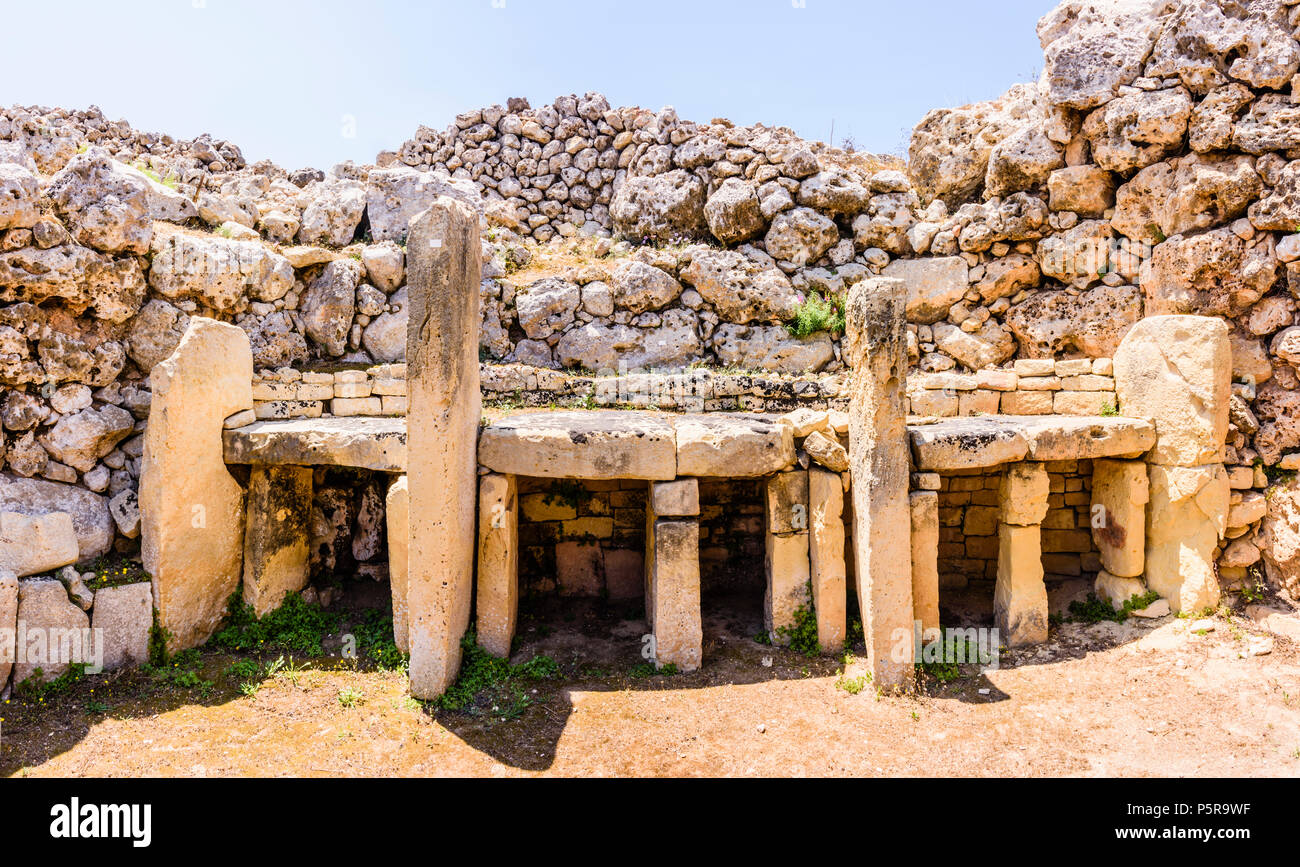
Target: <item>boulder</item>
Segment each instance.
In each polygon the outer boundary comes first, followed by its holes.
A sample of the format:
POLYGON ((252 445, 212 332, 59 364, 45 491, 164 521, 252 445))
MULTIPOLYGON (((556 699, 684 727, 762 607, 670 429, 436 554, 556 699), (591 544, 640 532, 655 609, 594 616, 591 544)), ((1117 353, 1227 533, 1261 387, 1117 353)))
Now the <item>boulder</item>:
POLYGON ((392 311, 377 316, 364 328, 362 345, 377 363, 397 363, 405 360, 406 352, 406 332, 409 319, 408 308, 408 291, 404 286, 388 298, 392 311))
POLYGON ((405 275, 405 253, 395 242, 388 241, 367 246, 362 252, 362 262, 365 268, 369 282, 386 294, 394 292, 402 285, 405 275))
POLYGON ((1027 125, 1016 130, 996 144, 991 151, 984 184, 986 196, 1004 196, 1018 191, 1034 189, 1045 185, 1054 171, 1065 166, 1064 150, 1049 138, 1039 125, 1027 125))
MULTIPOLYGON (((328 244, 338 247, 350 244, 353 240, 367 204, 366 190, 361 183, 344 179, 329 178, 311 184, 303 191, 302 198, 305 203, 296 240, 301 244, 328 244)), ((376 240, 385 240, 372 233, 376 240)))
POLYGON ((118 259, 75 244, 62 244, 48 248, 26 247, 0 255, 0 303, 28 302, 38 304, 54 298, 63 300, 75 315, 90 308, 96 317, 114 323, 125 323, 139 310, 147 291, 144 275, 138 259, 130 257, 118 259))
POLYGON ((1254 438, 1255 447, 1265 465, 1273 466, 1279 463, 1284 454, 1300 448, 1300 392, 1280 386, 1275 382, 1269 382, 1259 389, 1253 408, 1260 422, 1260 427, 1254 438))
POLYGON ((635 260, 625 262, 614 271, 609 284, 612 290, 615 309, 624 309, 637 314, 652 310, 659 310, 676 300, 683 290, 679 282, 663 270, 635 260))
POLYGON ((16 512, 33 517, 62 513, 71 514, 78 547, 77 563, 89 562, 111 551, 114 538, 114 525, 107 506, 106 498, 79 486, 44 480, 0 475, 0 512, 16 512))
POLYGON ((1235 124, 1242 111, 1254 98, 1253 91, 1238 83, 1233 82, 1214 89, 1199 102, 1193 111, 1189 124, 1189 145, 1195 152, 1202 153, 1229 149, 1232 145, 1235 124))
POLYGON ((1278 90, 1288 85, 1300 66, 1300 48, 1294 39, 1290 5, 1279 0, 1254 0, 1248 3, 1226 3, 1221 0, 1183 0, 1155 43, 1146 67, 1146 75, 1158 78, 1178 77, 1195 93, 1204 93, 1231 78, 1258 89, 1278 90))
POLYGON ((110 404, 97 409, 89 408, 61 417, 57 423, 38 439, 47 453, 59 461, 84 473, 91 470, 99 459, 105 456, 134 431, 134 417, 127 411, 110 404))
POLYGON ((332 356, 341 356, 346 352, 355 309, 356 290, 362 278, 362 264, 352 259, 339 259, 328 264, 310 285, 302 298, 301 317, 307 336, 332 356))
POLYGON ((259 369, 292 367, 306 361, 309 356, 307 340, 297 329, 293 319, 287 311, 278 311, 263 317, 247 316, 240 319, 238 323, 248 334, 254 358, 255 367, 259 369))
POLYGON ((172 353, 186 330, 190 316, 163 299, 151 299, 140 309, 139 314, 131 319, 125 345, 128 355, 145 374, 172 353))
POLYGON ((968 276, 970 268, 962 257, 938 257, 930 258, 892 261, 883 271, 883 276, 901 280, 905 285, 907 293, 907 318, 909 322, 928 324, 938 322, 946 317, 951 306, 962 299, 969 288, 968 276))
POLYGON ((737 251, 695 247, 690 264, 681 271, 681 279, 696 290, 704 300, 713 305, 720 317, 727 322, 745 324, 754 321, 780 323, 792 319, 799 302, 797 295, 788 278, 777 268, 763 264, 737 251))
POLYGON ((1090 143, 1094 162, 1103 169, 1124 173, 1151 165, 1169 155, 1182 144, 1187 131, 1193 104, 1190 94, 1183 86, 1154 91, 1138 91, 1117 97, 1089 114, 1083 123, 1083 133, 1090 143))
MULTIPOLYGON (((1260 197, 1262 185, 1251 157, 1242 155, 1211 157, 1193 154, 1144 168, 1118 190, 1112 225, 1118 232, 1134 240, 1154 245, 1172 236, 1223 225, 1245 214, 1248 205, 1260 197)), ((1294 219, 1287 228, 1297 225, 1294 219)))
POLYGON ((79 545, 71 514, 57 512, 34 516, 14 512, 0 512, 0 572, 12 573, 20 577, 48 572, 77 562, 79 558, 79 545))
POLYGON ((748 326, 726 323, 719 326, 713 336, 713 347, 721 364, 748 370, 761 370, 795 374, 821 370, 834 359, 834 345, 830 335, 823 332, 804 338, 794 338, 783 326, 748 326))
POLYGON ((1103 278, 1112 269, 1111 255, 1114 244, 1114 233, 1109 223, 1101 220, 1090 220, 1081 222, 1071 228, 1045 238, 1039 244, 1036 251, 1042 275, 1064 282, 1085 286, 1103 278))
POLYGON ((517 292, 515 300, 518 323, 530 339, 545 340, 554 334, 561 333, 572 323, 581 299, 580 289, 576 284, 557 277, 551 277, 540 280, 517 292))
POLYGON ((1270 246, 1264 244, 1250 245, 1228 227, 1189 236, 1175 236, 1156 246, 1150 258, 1140 268, 1140 285, 1146 298, 1146 315, 1186 314, 1237 317, 1271 290, 1278 277, 1278 262, 1270 246))
POLYGON ((60 216, 68 225, 77 242, 107 253, 131 253, 142 255, 149 251, 153 233, 153 224, 150 213, 149 186, 138 172, 129 172, 112 158, 106 149, 94 147, 76 156, 52 178, 46 192, 60 216))
POLYGON ((34 173, 23 166, 9 162, 0 162, 0 230, 19 228, 30 228, 36 224, 40 216, 38 205, 40 193, 38 180, 34 173))
POLYGON ((555 345, 556 358, 564 367, 579 367, 590 370, 616 370, 622 365, 629 370, 683 367, 698 359, 703 349, 695 316, 688 310, 674 309, 664 313, 660 325, 643 329, 620 325, 604 325, 593 322, 567 331, 555 345))
POLYGON ((1084 218, 1099 218, 1114 205, 1116 192, 1115 178, 1112 173, 1094 165, 1080 165, 1059 169, 1051 173, 1047 181, 1051 211, 1072 211, 1084 218))
POLYGON ((778 260, 790 262, 802 268, 818 260, 839 241, 838 228, 832 219, 806 206, 781 213, 773 220, 765 238, 765 246, 768 254, 778 260))
POLYGON ((1143 74, 1143 68, 1170 4, 1161 0, 1066 0, 1041 19, 1036 30, 1046 59, 1043 75, 1047 99, 1055 105, 1082 110, 1091 109, 1114 98, 1122 87, 1130 84, 1143 74))
POLYGON ((708 229, 705 211, 705 186, 694 174, 678 169, 656 176, 628 177, 616 190, 610 205, 610 215, 616 232, 628 238, 665 242, 681 237, 699 237, 708 229))
POLYGON ((838 217, 853 217, 867 209, 871 198, 871 192, 861 178, 849 172, 838 169, 827 169, 803 180, 796 195, 799 205, 838 217))
POLYGON ((1123 415, 1153 421, 1158 439, 1150 459, 1158 465, 1192 467, 1221 463, 1227 434, 1231 377, 1231 361, 1227 325, 1220 319, 1189 316, 1157 316, 1142 320, 1129 332, 1113 359, 1119 410, 1123 415))
POLYGON ((47 578, 19 581, 17 621, 23 624, 28 639, 23 661, 15 662, 13 669, 13 681, 16 686, 35 676, 42 682, 52 682, 65 672, 71 662, 93 663, 93 648, 87 645, 89 638, 89 619, 81 609, 70 601, 62 583, 47 578))
POLYGON ((1275 176, 1269 193, 1249 207, 1249 217, 1252 224, 1259 230, 1292 233, 1300 226, 1300 160, 1287 163, 1275 176))
POLYGON ((933 327, 934 339, 936 347, 972 371, 1000 364, 1016 355, 1017 343, 1012 333, 995 319, 990 318, 977 331, 969 332, 945 322, 936 323, 933 327))
POLYGON ((802 447, 811 460, 835 473, 843 473, 849 471, 849 459, 847 451, 840 443, 818 431, 814 431, 802 442, 802 447))
POLYGON ((1262 555, 1267 578, 1273 586, 1288 593, 1294 599, 1300 599, 1300 480, 1292 479, 1273 486, 1268 493, 1268 514, 1261 526, 1257 540, 1262 555))
POLYGON ((705 205, 705 216, 712 234, 725 245, 735 244, 750 240, 762 234, 767 226, 767 220, 762 211, 754 185, 738 178, 727 178, 708 199, 705 205))
POLYGON ((386 168, 372 169, 367 176, 365 195, 366 214, 374 241, 404 242, 407 236, 411 219, 430 207, 438 196, 446 196, 462 202, 481 214, 483 210, 483 200, 476 185, 467 179, 451 178, 445 174, 419 171, 400 166, 386 168))
POLYGON ((159 231, 153 237, 149 275, 149 287, 168 299, 191 298, 221 312, 232 313, 245 309, 249 300, 271 302, 284 297, 294 285, 294 272, 288 260, 258 242, 230 240, 217 236, 200 235, 182 231, 159 231))
POLYGON ((1233 128, 1232 148, 1254 155, 1260 155, 1275 151, 1290 151, 1300 148, 1300 105, 1293 103, 1289 95, 1271 93, 1260 96, 1251 103, 1249 109, 1233 128))

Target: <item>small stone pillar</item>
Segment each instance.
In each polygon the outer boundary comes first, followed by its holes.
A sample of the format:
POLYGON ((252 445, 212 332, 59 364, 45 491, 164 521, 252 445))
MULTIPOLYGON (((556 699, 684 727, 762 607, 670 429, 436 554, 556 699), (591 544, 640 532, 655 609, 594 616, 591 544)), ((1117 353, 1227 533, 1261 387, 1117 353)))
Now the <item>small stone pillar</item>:
POLYGON ((1180 315, 1145 318, 1129 331, 1115 355, 1114 368, 1119 409, 1123 415, 1151 420, 1156 430, 1156 443, 1149 455, 1150 503, 1146 518, 1145 573, 1148 586, 1168 601, 1174 612, 1195 612, 1216 606, 1221 596, 1214 562, 1215 550, 1226 529, 1230 492, 1223 460, 1228 428, 1231 381, 1231 351, 1228 325, 1219 318, 1180 315))
POLYGON ((152 401, 145 437, 139 493, 143 563, 151 577, 160 626, 167 631, 170 652, 204 644, 226 616, 228 599, 241 585, 245 522, 245 491, 225 466, 223 441, 224 419, 252 408, 252 355, 248 334, 239 327, 195 316, 172 354, 151 371, 152 401))
POLYGON ((501 658, 509 658, 516 627, 518 600, 518 502, 516 477, 512 475, 489 474, 481 477, 479 483, 479 530, 477 608, 477 641, 488 653, 501 658))
POLYGON ((809 473, 803 469, 774 474, 766 481, 765 562, 766 585, 764 613, 766 630, 773 644, 784 645, 789 643, 788 631, 796 625, 795 612, 810 603, 809 473))
POLYGON ((1047 516, 1050 479, 1043 463, 1026 463, 1011 464, 1003 476, 1000 492, 999 550, 994 602, 996 623, 1008 648, 1044 643, 1048 636, 1048 603, 1041 552, 1041 523, 1047 516))
POLYGON ((833 653, 842 650, 847 630, 844 502, 844 481, 841 474, 814 466, 808 470, 811 521, 810 530, 810 566, 813 600, 817 621, 819 643, 824 653, 833 653))
POLYGON ((670 664, 685 672, 697 670, 702 662, 703 631, 700 598, 698 481, 694 478, 651 484, 647 503, 646 595, 647 619, 652 632, 654 660, 658 669, 670 664))
POLYGON ((306 467, 254 465, 251 469, 248 489, 244 547, 243 597, 259 618, 279 608, 288 594, 304 589, 309 582, 310 517, 312 498, 312 470, 306 467))
POLYGON ((846 357, 852 370, 850 385, 850 447, 854 522, 855 570, 869 662, 875 685, 885 688, 910 686, 914 675, 914 655, 909 493, 910 455, 904 404, 907 371, 906 288, 902 281, 877 277, 856 283, 850 291, 847 308, 846 357))
POLYGON ((481 262, 478 216, 465 203, 440 195, 426 212, 412 220, 407 249, 409 306, 407 357, 409 406, 407 432, 410 542, 407 593, 410 623, 410 676, 412 695, 422 700, 440 696, 458 677, 462 655, 460 643, 470 623, 475 559, 478 431, 481 415, 478 350, 481 262))
POLYGON ((387 491, 385 508, 389 561, 390 584, 393 604, 393 623, 395 644, 400 652, 410 654, 409 629, 408 580, 408 553, 410 537, 409 518, 409 489, 408 478, 404 475, 394 480, 387 491))
POLYGON ((934 491, 913 491, 909 497, 911 520, 911 536, 912 552, 911 557, 914 619, 921 624, 923 632, 940 628, 939 609, 939 590, 938 549, 940 538, 938 493, 934 491))
POLYGON ((1095 594, 1118 607, 1133 596, 1145 593, 1146 587, 1141 579, 1145 569, 1146 515, 1150 495, 1147 465, 1141 461, 1099 459, 1094 461, 1090 518, 1092 538, 1098 549, 1102 566, 1095 583, 1095 594))
POLYGON ((19 580, 12 571, 0 569, 0 692, 5 688, 16 657, 19 580))

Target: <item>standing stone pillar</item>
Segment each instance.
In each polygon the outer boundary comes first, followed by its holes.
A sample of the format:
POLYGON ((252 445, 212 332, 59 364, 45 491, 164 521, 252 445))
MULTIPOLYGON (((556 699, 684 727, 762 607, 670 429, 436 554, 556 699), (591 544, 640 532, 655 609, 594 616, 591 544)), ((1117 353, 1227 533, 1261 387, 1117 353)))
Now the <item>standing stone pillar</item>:
POLYGON ((1175 612, 1195 612, 1218 605, 1220 593, 1214 560, 1215 550, 1226 529, 1230 492, 1224 461, 1231 383, 1231 353, 1228 324, 1217 318, 1191 316, 1157 316, 1140 321, 1126 336, 1115 355, 1114 368, 1119 409, 1124 415, 1151 420, 1156 430, 1156 444, 1147 457, 1150 477, 1150 502, 1146 522, 1145 572, 1148 586, 1167 600, 1175 612))
POLYGON ((994 601, 996 622, 1006 646, 1015 647, 1044 643, 1048 637, 1048 604, 1041 550, 1041 523, 1047 517, 1050 480, 1044 464, 1038 463, 1019 463, 1009 466, 1003 477, 1000 490, 999 550, 994 601))
POLYGON ((400 652, 410 654, 409 627, 408 574, 410 530, 409 521, 409 491, 408 478, 404 475, 399 477, 390 485, 386 497, 385 512, 386 516, 390 582, 393 605, 393 623, 395 644, 400 652))
POLYGON ((923 632, 940 629, 939 600, 938 549, 940 538, 938 492, 933 491, 913 491, 909 497, 911 520, 911 559, 914 619, 921 624, 923 632))
POLYGON ((18 600, 19 582, 17 577, 12 571, 0 569, 0 691, 4 690, 16 658, 18 600))
POLYGON ((312 499, 312 470, 308 467, 255 465, 251 468, 247 501, 244 553, 243 597, 259 618, 277 609, 288 594, 304 589, 309 582, 310 518, 312 499))
POLYGON ((815 466, 809 468, 810 542, 810 567, 814 610, 816 614, 819 644, 824 653, 833 653, 842 649, 847 631, 844 502, 844 483, 842 475, 815 466))
POLYGON ((1147 592, 1142 578, 1145 568, 1146 514, 1150 496, 1148 470, 1144 462, 1136 461, 1097 459, 1093 464, 1090 523, 1093 540, 1098 549, 1103 571, 1099 572, 1095 584, 1096 595, 1118 607, 1134 596, 1147 592))
POLYGON ((846 356, 851 367, 850 444, 854 521, 855 569, 866 644, 874 682, 881 688, 909 686, 914 674, 909 488, 910 456, 904 405, 907 369, 905 317, 906 289, 903 281, 879 278, 856 283, 850 291, 847 308, 846 356))
POLYGON ((685 672, 697 670, 702 662, 703 631, 700 599, 698 479, 690 478, 671 482, 651 483, 647 503, 646 595, 647 617, 653 636, 654 661, 658 669, 670 664, 685 672))
POLYGON ((227 469, 224 459, 223 432, 225 418, 252 408, 252 352, 244 329, 202 317, 194 317, 173 354, 155 366, 150 375, 152 402, 145 437, 139 493, 143 563, 153 582, 154 603, 171 652, 197 646, 207 641, 227 613, 227 601, 240 585, 245 523, 244 490, 227 469))
POLYGON ((764 612, 766 629, 773 644, 784 645, 789 643, 788 631, 796 626, 796 612, 810 603, 809 473, 803 469, 774 474, 766 481, 765 563, 766 583, 764 612))
POLYGON ((501 658, 509 658, 516 627, 518 600, 518 503, 516 477, 512 475, 489 474, 481 477, 479 484, 479 527, 477 609, 477 641, 488 653, 501 658))
POLYGON ((407 250, 409 306, 407 361, 409 405, 407 435, 410 538, 407 593, 410 623, 410 677, 413 696, 423 699, 437 698, 457 679, 461 660, 461 640, 469 625, 473 585, 477 480, 477 438, 481 412, 478 357, 481 256, 477 216, 467 205, 447 197, 438 197, 430 209, 412 221, 407 250))

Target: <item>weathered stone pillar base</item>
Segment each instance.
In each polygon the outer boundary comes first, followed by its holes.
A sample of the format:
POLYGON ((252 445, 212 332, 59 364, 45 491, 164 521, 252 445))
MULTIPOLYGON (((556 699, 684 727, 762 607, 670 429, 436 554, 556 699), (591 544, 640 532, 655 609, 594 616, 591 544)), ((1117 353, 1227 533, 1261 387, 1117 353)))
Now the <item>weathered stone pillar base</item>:
POLYGON ((1001 634, 1001 639, 1009 648, 1044 643, 1048 637, 1048 603, 1041 552, 1040 526, 1016 526, 1003 523, 999 528, 999 542, 998 567, 994 601, 996 622, 1001 634))
POLYGON ((395 644, 400 652, 410 654, 408 592, 408 553, 410 537, 409 516, 409 489, 407 476, 400 476, 390 486, 387 493, 385 511, 386 516, 390 582, 393 606, 393 623, 395 644))
POLYGON ((846 356, 852 369, 850 415, 850 451, 854 510, 854 563, 870 669, 876 686, 887 689, 910 686, 914 678, 913 627, 909 492, 911 455, 905 423, 904 397, 907 377, 906 308, 907 288, 903 281, 878 278, 861 281, 851 288, 847 306, 846 356))
POLYGON ((649 523, 647 535, 647 618, 652 624, 654 662, 659 669, 674 664, 680 672, 696 671, 701 665, 703 637, 700 594, 699 547, 699 525, 697 520, 683 519, 660 519, 649 523))
POLYGON ((479 484, 479 533, 477 607, 477 641, 488 653, 501 658, 509 658, 516 627, 518 600, 518 505, 516 476, 489 474, 481 477, 479 484))
POLYGON ((412 221, 407 245, 409 312, 407 339, 408 402, 407 435, 410 539, 407 592, 410 627, 410 679, 412 695, 421 699, 435 699, 456 681, 461 666, 461 643, 471 617, 476 534, 477 451, 481 406, 478 352, 480 324, 479 297, 481 262, 478 215, 468 206, 448 197, 438 197, 427 211, 412 221))
POLYGON ((910 494, 909 499, 911 513, 912 575, 914 617, 926 631, 940 628, 939 607, 939 592, 938 549, 940 537, 938 493, 933 491, 915 491, 910 494))
POLYGON ((1094 464, 1091 505, 1091 526, 1093 539, 1098 548, 1103 567, 1111 575, 1120 578, 1139 578, 1145 571, 1146 511, 1150 497, 1147 465, 1141 461, 1095 460, 1094 464))
POLYGON ((1218 605, 1221 594, 1214 563, 1215 549, 1226 528, 1230 497, 1229 477, 1222 465, 1195 467, 1168 467, 1149 465, 1151 502, 1147 517, 1146 568, 1145 573, 1148 586, 1168 601, 1173 611, 1195 613, 1218 605))
POLYGON ((844 501, 844 483, 841 474, 815 467, 809 469, 809 493, 811 512, 810 541, 810 566, 814 609, 816 613, 819 643, 824 653, 833 653, 842 650, 847 630, 844 501))
POLYGON ((229 597, 240 587, 245 521, 245 491, 228 470, 224 460, 223 434, 225 418, 252 407, 252 355, 248 335, 240 327, 194 316, 174 353, 151 371, 152 403, 145 438, 139 493, 143 563, 152 578, 155 603, 171 652, 197 646, 207 641, 226 615, 229 597))
POLYGON ((808 504, 809 500, 809 475, 806 470, 777 473, 768 479, 766 486, 765 572, 766 586, 764 606, 765 626, 772 644, 783 645, 790 643, 788 632, 796 626, 796 612, 810 603, 810 549, 808 504))
POLYGON ((305 588, 309 580, 309 527, 312 498, 312 469, 304 467, 254 465, 251 470, 248 488, 244 548, 243 597, 259 618, 279 608, 287 595, 305 588))

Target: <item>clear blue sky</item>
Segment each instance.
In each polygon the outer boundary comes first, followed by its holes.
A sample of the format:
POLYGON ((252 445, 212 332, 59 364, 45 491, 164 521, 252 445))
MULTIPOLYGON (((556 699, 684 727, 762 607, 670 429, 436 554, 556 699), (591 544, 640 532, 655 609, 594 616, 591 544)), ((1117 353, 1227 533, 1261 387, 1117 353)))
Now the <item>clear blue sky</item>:
POLYGON ((379 150, 397 148, 422 123, 443 130, 457 112, 526 95, 536 107, 564 94, 602 90, 614 105, 675 106, 683 119, 707 121, 714 117, 789 126, 806 138, 828 140, 834 119, 836 144, 849 134, 860 149, 896 153, 927 109, 991 98, 1042 69, 1034 25, 1056 0, 1003 0, 999 2, 836 0, 259 0, 48 0, 6 5, 6 43, 0 54, 1 103, 101 107, 110 119, 126 118, 134 127, 189 138, 204 132, 236 142, 250 161, 267 157, 286 167, 327 167, 345 159, 370 163, 379 150))

